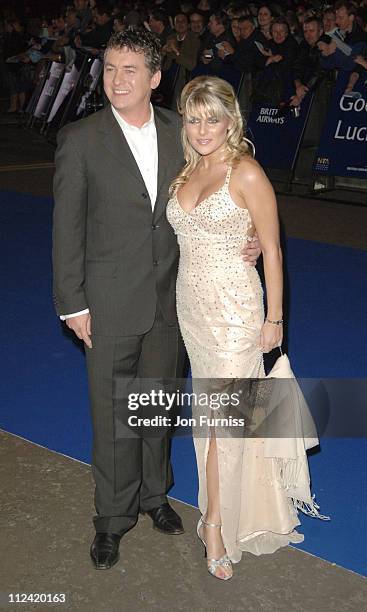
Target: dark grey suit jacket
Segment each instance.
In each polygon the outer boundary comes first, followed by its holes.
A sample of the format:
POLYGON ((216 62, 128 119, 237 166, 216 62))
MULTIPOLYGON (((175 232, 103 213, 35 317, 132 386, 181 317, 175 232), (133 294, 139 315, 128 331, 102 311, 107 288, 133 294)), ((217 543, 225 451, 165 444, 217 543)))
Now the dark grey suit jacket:
POLYGON ((55 206, 54 213, 53 254, 54 274, 54 300, 58 314, 69 314, 89 308, 92 316, 92 332, 105 335, 134 335, 146 333, 153 324, 158 300, 165 318, 169 324, 176 324, 175 292, 178 258, 178 249, 175 235, 166 218, 166 208, 169 184, 183 164, 180 140, 180 121, 178 115, 168 110, 155 109, 158 146, 158 193, 153 214, 148 192, 126 140, 109 106, 86 119, 68 125, 59 132, 54 185, 55 206))

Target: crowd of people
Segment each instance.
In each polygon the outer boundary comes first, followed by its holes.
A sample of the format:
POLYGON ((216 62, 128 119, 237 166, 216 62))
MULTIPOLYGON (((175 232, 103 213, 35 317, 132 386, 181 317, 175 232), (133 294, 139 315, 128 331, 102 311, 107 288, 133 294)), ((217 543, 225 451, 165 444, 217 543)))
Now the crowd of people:
POLYGON ((71 64, 78 49, 96 57, 101 57, 112 33, 124 30, 130 26, 143 25, 159 37, 162 47, 162 92, 168 90, 174 78, 180 73, 180 90, 192 77, 205 74, 223 77, 236 87, 244 73, 252 76, 251 99, 255 102, 287 103, 291 106, 299 106, 309 90, 316 88, 326 74, 333 70, 344 71, 346 78, 346 94, 358 97, 358 83, 367 79, 367 0, 338 0, 331 5, 319 0, 300 1, 292 0, 277 3, 249 2, 245 0, 71 0, 51 15, 49 8, 42 14, 34 15, 27 6, 21 15, 16 15, 12 8, 4 9, 0 15, 0 68, 5 95, 9 98, 8 112, 13 113, 24 110, 26 102, 36 83, 43 63, 48 60, 71 64))

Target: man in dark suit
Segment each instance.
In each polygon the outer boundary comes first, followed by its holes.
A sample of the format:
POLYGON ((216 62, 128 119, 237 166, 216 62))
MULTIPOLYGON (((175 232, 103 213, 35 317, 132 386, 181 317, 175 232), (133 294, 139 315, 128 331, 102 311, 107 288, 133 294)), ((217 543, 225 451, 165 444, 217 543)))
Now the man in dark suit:
MULTIPOLYGON (((85 344, 93 428, 93 473, 96 485, 95 499, 96 513, 94 520, 96 535, 91 548, 91 556, 96 569, 108 569, 118 561, 120 538, 136 524, 139 511, 151 515, 154 528, 166 534, 183 534, 182 520, 167 502, 167 493, 172 483, 167 428, 133 430, 129 425, 129 389, 136 391, 136 383, 149 386, 151 380, 169 385, 182 375, 185 354, 176 319, 175 301, 178 249, 174 233, 166 218, 166 207, 169 185, 183 164, 179 117, 171 111, 153 108, 150 104, 151 91, 158 86, 160 79, 160 42, 146 29, 130 28, 111 37, 106 50, 104 70, 104 88, 111 105, 88 118, 66 126, 59 132, 54 187, 55 198, 53 259, 55 304, 58 314, 85 344)), ((257 248, 249 259, 255 261, 260 252, 257 248)))
POLYGON ((160 48, 155 37, 145 30, 132 29, 112 36, 106 51, 104 73, 104 88, 111 105, 87 119, 66 126, 59 134, 56 158, 54 232, 54 292, 57 312, 85 344, 93 425, 93 472, 96 484, 95 503, 97 513, 94 522, 97 533, 90 553, 96 568, 107 569, 117 561, 120 538, 136 523, 139 511, 149 513, 156 529, 169 534, 184 533, 181 519, 167 502, 166 494, 172 483, 166 432, 140 436, 127 427, 128 406, 123 387, 137 379, 172 379, 181 374, 184 354, 175 312, 175 288, 178 254, 177 241, 165 213, 169 183, 183 165, 178 116, 170 111, 153 109, 150 104, 151 90, 158 86, 160 78, 160 48))

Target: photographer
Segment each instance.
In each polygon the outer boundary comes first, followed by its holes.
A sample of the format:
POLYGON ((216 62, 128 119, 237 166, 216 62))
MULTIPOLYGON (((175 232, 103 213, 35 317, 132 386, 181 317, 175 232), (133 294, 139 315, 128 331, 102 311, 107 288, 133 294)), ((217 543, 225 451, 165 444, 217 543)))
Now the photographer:
POLYGON ((276 18, 272 24, 271 29, 273 40, 268 41, 268 48, 263 48, 261 52, 264 57, 265 63, 264 70, 258 73, 254 82, 252 100, 256 103, 269 103, 277 105, 282 101, 290 98, 293 90, 293 67, 298 55, 298 45, 296 41, 289 32, 289 26, 284 18, 276 18))
POLYGON ((229 24, 228 18, 225 12, 221 11, 211 14, 208 25, 209 34, 202 44, 200 52, 200 64, 208 66, 207 74, 220 74, 224 65, 223 54, 220 54, 220 51, 225 48, 223 43, 229 43, 232 48, 236 49, 236 42, 232 32, 228 30, 229 24))
POLYGON ((92 13, 88 0, 74 0, 74 4, 80 24, 80 32, 83 33, 90 29, 93 23, 92 13))
POLYGON ((3 55, 5 62, 4 70, 6 77, 8 91, 10 99, 10 105, 7 111, 9 113, 15 113, 23 110, 27 93, 31 87, 31 79, 28 65, 30 61, 25 53, 28 47, 28 43, 23 24, 16 18, 5 22, 5 32, 3 42, 3 55))
POLYGON ((93 12, 93 16, 95 24, 94 28, 88 32, 78 35, 75 39, 75 46, 77 47, 88 48, 92 54, 97 55, 100 50, 105 47, 113 31, 113 26, 112 11, 109 3, 105 0, 98 0, 95 8, 93 12))
POLYGON ((304 39, 299 46, 299 53, 293 68, 295 95, 291 96, 290 106, 299 106, 303 99, 309 91, 318 85, 325 75, 325 71, 321 66, 320 61, 321 53, 317 45, 320 39, 323 35, 323 26, 321 21, 316 17, 310 17, 305 19, 303 26, 304 39))
POLYGON ((235 50, 228 42, 223 42, 222 47, 217 54, 223 59, 225 63, 231 65, 240 72, 245 73, 254 73, 265 68, 266 58, 260 51, 260 48, 267 48, 269 43, 258 28, 256 28, 252 16, 245 16, 238 19, 240 32, 240 40, 235 50))
POLYGON ((174 62, 183 67, 189 72, 195 68, 197 56, 200 46, 200 42, 197 36, 189 30, 189 26, 188 17, 182 13, 178 13, 174 19, 174 24, 175 30, 173 34, 169 36, 166 43, 162 48, 163 61, 162 66, 162 70, 168 70, 174 62))
POLYGON ((156 34, 160 41, 163 47, 167 43, 168 37, 170 37, 173 32, 169 22, 169 18, 167 13, 163 9, 159 8, 156 8, 150 12, 148 25, 150 30, 155 34, 156 34))
POLYGON ((360 78, 364 80, 366 76, 367 66, 367 44, 363 53, 364 54, 359 54, 354 57, 355 67, 351 73, 344 94, 350 96, 354 92, 354 97, 358 97, 361 95, 354 91, 354 88, 360 78))
POLYGON ((353 50, 357 50, 356 54, 358 53, 362 44, 367 42, 367 33, 356 23, 356 9, 352 3, 344 0, 340 0, 335 4, 336 22, 338 29, 331 40, 325 41, 319 41, 318 46, 322 53, 322 58, 321 62, 324 68, 329 69, 340 69, 349 71, 354 69, 353 59, 349 53, 345 53, 338 45, 338 39, 343 44, 353 50))

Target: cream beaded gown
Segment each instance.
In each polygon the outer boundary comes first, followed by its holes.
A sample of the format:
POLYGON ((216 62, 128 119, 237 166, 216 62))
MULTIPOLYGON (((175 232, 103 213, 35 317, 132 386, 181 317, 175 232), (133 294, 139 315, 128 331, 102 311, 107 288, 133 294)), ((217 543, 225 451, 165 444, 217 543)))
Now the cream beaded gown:
MULTIPOLYGON (((223 187, 209 196, 188 213, 183 210, 176 195, 170 200, 167 207, 167 216, 177 236, 180 250, 180 259, 177 283, 177 311, 179 323, 191 365, 194 391, 200 379, 247 378, 264 376, 263 360, 259 345, 260 332, 264 318, 262 286, 256 269, 242 261, 241 250, 253 230, 249 210, 239 208, 230 197, 229 186, 231 171, 229 167, 223 187)), ((293 529, 300 523, 292 501, 283 488, 266 476, 268 459, 264 457, 264 440, 223 435, 216 431, 220 488, 220 502, 223 543, 232 562, 239 562, 243 550, 256 554, 271 553, 291 542, 302 542, 304 537, 293 529)), ((206 460, 209 444, 210 429, 204 436, 202 427, 194 436, 199 479, 199 507, 204 516, 207 504, 206 489, 206 460)))

